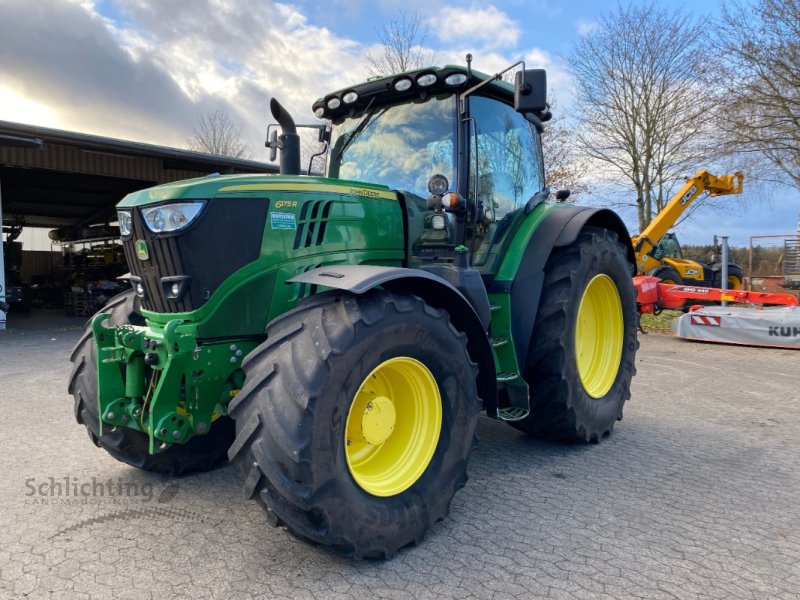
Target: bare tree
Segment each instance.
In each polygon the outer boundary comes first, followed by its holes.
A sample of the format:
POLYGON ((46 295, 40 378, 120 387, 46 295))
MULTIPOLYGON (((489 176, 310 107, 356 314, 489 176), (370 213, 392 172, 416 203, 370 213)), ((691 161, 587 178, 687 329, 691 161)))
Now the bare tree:
MULTIPOLYGON (((580 194, 591 193, 586 176, 587 168, 586 162, 577 148, 577 131, 569 125, 565 118, 554 116, 551 120, 545 123, 545 127, 541 137, 542 141, 545 171, 545 184, 554 189, 568 189, 571 193, 570 200, 575 200, 580 194)), ((554 115, 557 113, 557 106, 552 100, 550 108, 554 115)))
POLYGON ((597 176, 604 176, 609 182, 634 188, 639 227, 643 229, 669 200, 669 192, 681 175, 693 173, 709 154, 708 135, 711 129, 708 117, 718 101, 705 84, 709 69, 704 62, 707 53, 704 43, 704 29, 677 10, 657 8, 649 4, 640 6, 619 7, 616 12, 602 16, 599 25, 576 44, 567 62, 578 86, 575 105, 578 122, 576 145, 591 162, 597 176))
POLYGON ((436 54, 423 46, 429 32, 428 27, 422 24, 420 12, 416 12, 410 17, 406 11, 400 10, 398 19, 393 20, 379 30, 378 34, 382 47, 380 54, 376 56, 370 53, 365 54, 368 64, 367 71, 370 76, 384 76, 433 65, 436 61, 436 54))
POLYGON ((193 136, 187 140, 187 147, 191 150, 221 156, 226 156, 236 158, 249 158, 245 146, 241 141, 241 131, 224 111, 214 110, 198 117, 193 136))
POLYGON ((733 154, 744 154, 752 161, 765 160, 767 169, 753 172, 764 179, 780 179, 800 188, 800 0, 761 0, 754 5, 730 5, 725 7, 720 28, 720 55, 724 61, 724 76, 719 78, 726 86, 728 103, 719 121, 719 128, 727 134, 728 150, 733 154))

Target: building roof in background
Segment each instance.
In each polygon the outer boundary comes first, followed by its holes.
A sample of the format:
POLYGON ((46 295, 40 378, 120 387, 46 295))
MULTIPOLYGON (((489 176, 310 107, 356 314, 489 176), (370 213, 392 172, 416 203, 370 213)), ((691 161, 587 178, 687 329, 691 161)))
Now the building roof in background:
POLYGON ((277 165, 242 159, 210 155, 187 150, 4 121, 0 121, 0 191, 4 224, 21 221, 25 226, 54 227, 101 223, 114 218, 114 206, 125 194, 158 184, 217 173, 227 174, 248 173, 278 173, 277 165))

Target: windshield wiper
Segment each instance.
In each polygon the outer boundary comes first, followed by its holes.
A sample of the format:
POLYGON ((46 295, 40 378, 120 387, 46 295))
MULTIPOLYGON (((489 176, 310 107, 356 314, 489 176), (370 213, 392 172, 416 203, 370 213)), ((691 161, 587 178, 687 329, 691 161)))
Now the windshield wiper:
POLYGON ((334 160, 339 160, 349 146, 355 139, 366 127, 373 119, 373 118, 382 114, 388 109, 377 110, 370 112, 368 111, 374 99, 374 97, 367 106, 364 114, 359 122, 349 135, 342 146, 334 157, 334 160))

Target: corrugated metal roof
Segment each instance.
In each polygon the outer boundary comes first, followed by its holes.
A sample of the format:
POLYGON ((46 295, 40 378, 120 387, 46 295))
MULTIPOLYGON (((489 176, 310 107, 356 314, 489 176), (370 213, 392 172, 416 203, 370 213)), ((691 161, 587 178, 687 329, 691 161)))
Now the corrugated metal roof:
POLYGON ((89 224, 94 220, 101 221, 113 215, 113 206, 127 193, 157 184, 200 176, 212 173, 277 173, 277 165, 247 160, 216 156, 186 150, 15 123, 0 121, 0 191, 2 195, 4 223, 21 218, 26 225, 50 227, 74 224, 89 224))

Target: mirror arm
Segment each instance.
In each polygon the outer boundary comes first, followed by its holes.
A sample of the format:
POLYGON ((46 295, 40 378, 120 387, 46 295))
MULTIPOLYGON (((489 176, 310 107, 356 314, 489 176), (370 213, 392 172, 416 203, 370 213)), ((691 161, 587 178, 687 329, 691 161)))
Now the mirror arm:
POLYGON ((466 106, 465 101, 468 96, 484 86, 490 83, 501 79, 503 74, 516 67, 522 65, 523 78, 524 78, 525 64, 523 60, 520 60, 501 71, 489 77, 483 81, 470 88, 459 95, 459 108, 460 114, 464 114, 466 111, 466 106))

